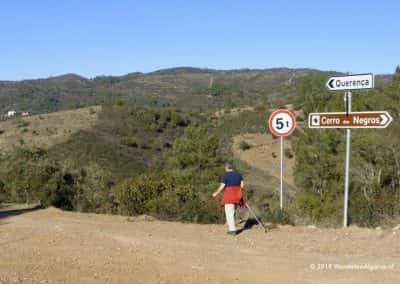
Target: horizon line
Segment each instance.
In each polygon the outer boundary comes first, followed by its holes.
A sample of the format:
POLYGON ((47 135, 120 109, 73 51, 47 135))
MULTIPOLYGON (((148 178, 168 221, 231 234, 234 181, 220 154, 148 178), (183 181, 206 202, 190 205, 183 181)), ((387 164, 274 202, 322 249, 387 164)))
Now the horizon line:
MULTIPOLYGON (((327 73, 334 73, 345 74, 349 72, 338 71, 336 70, 326 70, 309 67, 286 67, 282 66, 280 67, 258 68, 251 68, 247 67, 226 69, 221 69, 205 67, 185 66, 175 66, 173 67, 167 67, 153 70, 148 72, 142 71, 134 71, 122 74, 116 75, 107 74, 103 74, 92 76, 85 76, 78 73, 69 72, 52 75, 40 77, 36 77, 26 78, 11 80, 4 80, 0 79, 0 82, 17 82, 26 81, 45 80, 67 76, 77 76, 87 80, 92 80, 96 78, 103 77, 123 77, 136 74, 141 75, 148 75, 165 72, 176 70, 177 71, 187 69, 194 71, 201 71, 205 73, 210 72, 233 72, 256 71, 269 71, 282 69, 283 70, 293 70, 297 71, 304 70, 320 72, 327 73)), ((394 73, 380 73, 378 74, 374 74, 374 76, 390 76, 394 73)), ((355 75, 359 73, 354 73, 355 75)))

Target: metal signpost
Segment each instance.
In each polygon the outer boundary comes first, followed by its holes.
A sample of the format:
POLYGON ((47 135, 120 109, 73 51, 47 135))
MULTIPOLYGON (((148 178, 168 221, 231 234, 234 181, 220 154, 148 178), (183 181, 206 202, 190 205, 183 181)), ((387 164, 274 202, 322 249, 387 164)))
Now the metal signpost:
POLYGON ((270 115, 269 120, 269 128, 272 133, 280 138, 280 209, 283 209, 283 184, 284 156, 284 142, 283 138, 290 135, 294 131, 296 127, 296 120, 294 115, 289 111, 285 109, 280 109, 275 111, 270 115))
POLYGON ((348 207, 349 185, 350 152, 351 134, 351 128, 359 128, 361 127, 351 126, 352 124, 356 125, 359 123, 350 122, 351 108, 351 101, 352 97, 351 90, 366 90, 374 88, 374 78, 373 74, 359 74, 357 75, 350 75, 346 76, 334 77, 329 78, 326 84, 327 89, 331 91, 345 91, 344 99, 346 116, 348 116, 349 120, 348 127, 337 127, 340 128, 346 128, 346 148, 345 171, 345 179, 344 202, 343 225, 345 228, 348 224, 348 207))
POLYGON ((345 91, 344 99, 345 107, 345 113, 309 113, 309 128, 346 128, 346 148, 345 171, 344 207, 343 218, 343 226, 347 228, 348 222, 348 208, 349 186, 350 151, 351 133, 351 128, 386 128, 393 120, 389 113, 385 111, 355 112, 351 112, 351 94, 350 90, 359 90, 372 89, 374 86, 374 78, 373 74, 361 74, 338 77, 330 77, 326 83, 326 86, 329 91, 345 91))

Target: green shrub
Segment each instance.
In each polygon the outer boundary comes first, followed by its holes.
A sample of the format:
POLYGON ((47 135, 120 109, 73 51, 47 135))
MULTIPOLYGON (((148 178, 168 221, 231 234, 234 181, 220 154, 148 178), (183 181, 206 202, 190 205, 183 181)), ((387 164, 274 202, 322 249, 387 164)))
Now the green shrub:
POLYGON ((104 178, 105 174, 100 168, 92 164, 89 170, 73 168, 66 160, 62 163, 51 160, 45 150, 37 148, 25 148, 17 148, 15 153, 9 154, 1 158, 0 177, 0 199, 10 202, 39 202, 45 206, 54 206, 69 210, 74 210, 97 212, 108 206, 107 196, 102 194, 105 182, 104 178))
POLYGON ((302 194, 304 195, 299 195, 297 202, 301 214, 306 215, 311 222, 320 222, 323 216, 323 211, 320 204, 320 200, 314 195, 310 195, 302 194))
POLYGON ((7 196, 7 194, 5 190, 5 185, 3 181, 1 179, 0 182, 0 204, 6 200, 7 196))
POLYGON ((239 148, 243 151, 247 151, 245 150, 251 149, 252 146, 245 141, 241 141, 239 145, 239 148))
MULTIPOLYGON (((132 178, 126 179, 112 187, 113 204, 115 204, 115 212, 126 215, 148 214, 163 220, 173 220, 203 223, 223 222, 223 213, 217 200, 211 198, 211 194, 215 189, 223 169, 221 156, 218 151, 219 147, 216 137, 208 133, 207 129, 199 127, 188 127, 183 136, 175 141, 171 155, 163 172, 157 173, 146 173, 132 178)), ((161 116, 158 120, 164 120, 161 116)))
POLYGON ((292 152, 291 149, 287 148, 285 148, 284 152, 284 156, 289 159, 292 159, 294 157, 292 152))
POLYGON ((171 122, 174 126, 185 127, 189 125, 190 123, 190 121, 184 118, 179 114, 175 112, 174 111, 171 115, 171 122))
POLYGON ((277 224, 287 224, 294 225, 294 223, 289 213, 285 210, 284 209, 282 210, 279 208, 274 208, 276 209, 272 209, 267 212, 266 217, 267 221, 270 222, 277 224))
POLYGON ((116 198, 116 202, 118 205, 118 209, 119 213, 127 215, 134 215, 148 213, 149 211, 149 202, 155 198, 159 197, 164 190, 173 188, 172 181, 162 178, 160 180, 158 176, 152 175, 142 175, 138 177, 126 180, 121 183, 113 188, 113 192, 116 198))
POLYGON ((135 137, 128 137, 121 139, 121 143, 129 147, 136 148, 138 147, 138 143, 135 137))
POLYGON ((47 153, 41 149, 17 148, 16 154, 8 155, 2 160, 3 166, 0 173, 4 184, 4 189, 7 196, 7 200, 15 202, 34 202, 40 200, 45 205, 55 205, 60 207, 64 207, 72 208, 71 204, 67 204, 64 199, 63 195, 65 195, 62 176, 59 165, 47 159, 47 153))
POLYGON ((113 188, 113 192, 117 206, 118 213, 128 215, 148 214, 163 220, 199 221, 199 212, 205 211, 200 206, 198 195, 191 184, 184 184, 178 183, 176 179, 164 175, 156 174, 145 174, 138 177, 126 180, 122 182, 113 188))
POLYGON ((176 140, 173 148, 172 159, 173 166, 178 169, 184 170, 185 169, 191 168, 203 170, 217 166, 220 166, 221 161, 221 157, 218 151, 219 147, 217 138, 213 135, 210 135, 207 129, 202 127, 189 127, 185 129, 184 136, 176 140))
POLYGON ((152 149, 152 146, 146 143, 141 143, 140 146, 141 149, 146 150, 152 149))

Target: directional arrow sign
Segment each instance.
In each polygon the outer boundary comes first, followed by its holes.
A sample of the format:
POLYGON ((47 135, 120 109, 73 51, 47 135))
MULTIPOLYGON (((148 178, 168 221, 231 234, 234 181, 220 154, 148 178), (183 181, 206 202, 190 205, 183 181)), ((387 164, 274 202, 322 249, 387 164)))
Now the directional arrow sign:
POLYGON ((374 111, 370 112, 354 112, 347 114, 345 112, 331 113, 309 113, 309 128, 385 128, 391 123, 393 119, 387 111, 374 111))
POLYGON ((374 78, 373 74, 361 74, 357 75, 353 75, 338 77, 333 77, 329 78, 326 84, 327 89, 331 91, 342 91, 351 90, 370 89, 374 88, 374 78))

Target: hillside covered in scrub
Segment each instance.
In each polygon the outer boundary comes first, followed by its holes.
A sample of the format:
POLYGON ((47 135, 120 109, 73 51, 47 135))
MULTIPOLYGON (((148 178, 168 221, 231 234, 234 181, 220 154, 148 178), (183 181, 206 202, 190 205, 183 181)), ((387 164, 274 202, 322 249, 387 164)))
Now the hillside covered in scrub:
MULTIPOLYGON (((295 224, 314 223, 336 226, 340 224, 343 193, 344 147, 344 130, 316 130, 306 128, 306 121, 309 112, 343 111, 343 98, 341 94, 327 92, 325 88, 326 78, 338 72, 324 72, 307 69, 238 70, 227 71, 187 68, 175 68, 145 74, 134 73, 119 77, 104 76, 88 79, 74 75, 14 82, 0 82, 0 111, 31 112, 29 117, 14 117, 0 123, 0 202, 40 202, 45 206, 51 205, 70 210, 128 215, 149 214, 161 219, 205 223, 223 222, 223 216, 218 201, 211 198, 222 174, 224 161, 233 160, 235 167, 243 173, 246 181, 245 197, 266 221, 295 224), (267 130, 267 120, 272 109, 287 107, 295 113, 298 121, 298 130, 286 140, 285 157, 288 168, 285 178, 285 211, 278 210, 279 171, 277 141, 267 130)), ((388 110, 395 120, 386 130, 353 130, 351 167, 350 222, 365 226, 371 226, 395 223, 400 214, 400 159, 399 155, 400 69, 392 76, 377 76, 375 90, 353 94, 353 111, 388 110)))
POLYGON ((99 76, 90 79, 74 74, 70 74, 44 79, 16 81, 0 81, 0 115, 9 110, 24 111, 32 113, 42 113, 82 107, 106 102, 126 99, 132 101, 160 106, 175 106, 181 109, 194 109, 198 111, 206 111, 211 108, 216 110, 225 106, 230 108, 247 104, 253 105, 262 101, 279 100, 287 96, 294 95, 292 87, 298 79, 306 75, 321 72, 316 70, 306 69, 289 69, 285 68, 260 70, 220 70, 189 68, 184 67, 161 70, 149 73, 132 73, 122 76, 99 76))

